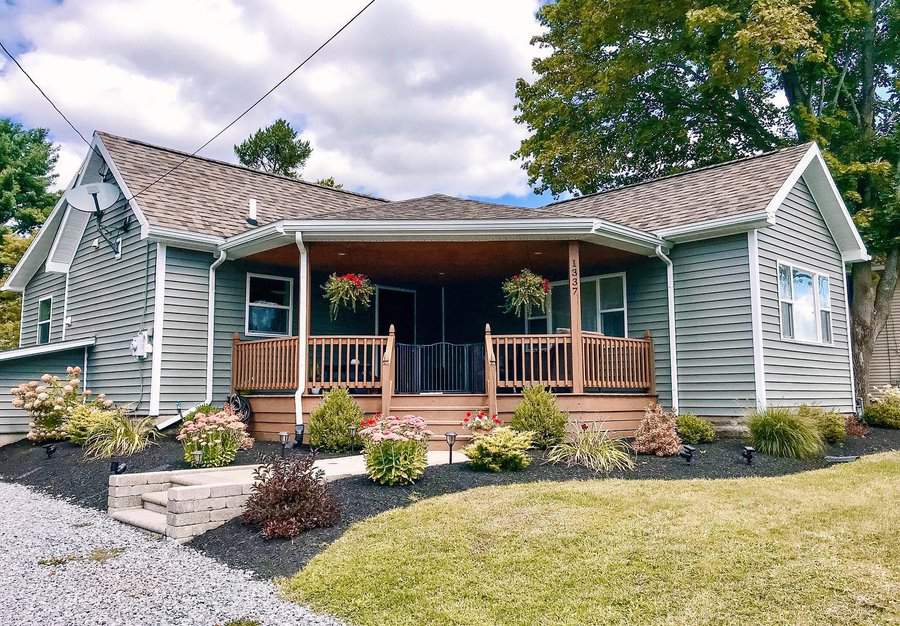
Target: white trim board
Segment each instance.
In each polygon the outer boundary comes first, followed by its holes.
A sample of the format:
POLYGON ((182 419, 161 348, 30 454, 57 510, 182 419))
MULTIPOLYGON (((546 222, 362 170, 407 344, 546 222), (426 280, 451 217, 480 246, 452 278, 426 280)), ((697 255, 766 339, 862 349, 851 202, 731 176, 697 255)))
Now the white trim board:
POLYGON ((161 376, 162 370, 164 317, 166 289, 165 283, 166 279, 166 245, 162 243, 157 243, 154 291, 154 319, 153 326, 151 380, 150 400, 148 413, 152 416, 158 416, 160 411, 161 376))
POLYGON ((90 347, 96 345, 96 339, 93 337, 90 338, 61 342, 40 345, 0 352, 0 361, 12 360, 50 353, 59 352, 85 347, 90 347))
POLYGON ((53 314, 53 305, 54 297, 50 295, 38 299, 37 303, 35 324, 36 332, 35 345, 44 345, 52 343, 52 334, 53 326, 52 322, 53 314), (50 306, 48 319, 45 321, 41 321, 41 306, 42 302, 50 300, 50 306), (41 326, 43 324, 47 324, 48 330, 46 342, 42 342, 40 334, 41 326))
POLYGON ((767 401, 764 350, 760 279, 760 271, 758 247, 758 234, 756 230, 748 231, 748 249, 749 263, 753 354, 756 403, 757 410, 762 411, 766 409, 767 401))

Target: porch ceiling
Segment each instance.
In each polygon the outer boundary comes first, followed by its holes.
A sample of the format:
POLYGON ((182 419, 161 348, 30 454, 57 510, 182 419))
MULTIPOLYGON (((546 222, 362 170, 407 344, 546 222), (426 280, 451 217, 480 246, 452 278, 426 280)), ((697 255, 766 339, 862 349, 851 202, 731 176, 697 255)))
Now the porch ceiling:
MULTIPOLYGON (((425 280, 432 282, 463 282, 478 278, 497 278, 507 276, 525 267, 551 278, 558 278, 565 275, 568 261, 567 241, 475 241, 468 242, 316 242, 310 245, 310 264, 312 270, 342 273, 353 272, 365 273, 377 281, 386 280, 409 282, 425 280)), ((590 269, 605 269, 615 271, 642 257, 625 251, 582 242, 580 255, 583 274, 590 269)), ((253 255, 246 260, 278 266, 296 267, 299 261, 297 248, 291 245, 272 249, 253 255)))

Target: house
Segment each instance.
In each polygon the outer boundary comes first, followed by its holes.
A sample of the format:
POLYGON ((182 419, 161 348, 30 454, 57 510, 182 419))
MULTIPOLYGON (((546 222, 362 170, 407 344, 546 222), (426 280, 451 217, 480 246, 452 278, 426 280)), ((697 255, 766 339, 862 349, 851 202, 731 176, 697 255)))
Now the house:
POLYGON ((552 388, 573 419, 598 421, 615 433, 630 433, 650 402, 712 418, 721 429, 738 429, 749 408, 808 402, 852 412, 855 400, 848 335, 845 265, 869 258, 816 146, 808 144, 530 209, 436 195, 394 202, 272 175, 97 131, 90 151, 70 189, 106 181, 118 196, 99 212, 60 201, 4 287, 24 295, 20 348, 0 354, 0 431, 7 441, 23 436, 28 421, 9 404, 8 386, 75 363, 83 366, 86 386, 140 413, 167 419, 205 401, 221 402, 234 388, 251 398, 255 436, 271 439, 303 422, 329 387, 349 387, 367 412, 419 413, 429 419, 437 434, 458 426, 463 411, 481 406, 509 418, 524 385, 539 384, 552 388), (546 309, 523 319, 502 312, 501 280, 527 267, 552 281, 546 309), (378 284, 372 307, 331 317, 320 286, 334 273, 361 272, 378 284))
POLYGON ((885 326, 876 338, 874 351, 871 358, 869 369, 869 383, 871 387, 867 393, 871 393, 877 387, 882 387, 886 385, 900 386, 900 289, 896 289, 890 303, 890 313, 885 326))

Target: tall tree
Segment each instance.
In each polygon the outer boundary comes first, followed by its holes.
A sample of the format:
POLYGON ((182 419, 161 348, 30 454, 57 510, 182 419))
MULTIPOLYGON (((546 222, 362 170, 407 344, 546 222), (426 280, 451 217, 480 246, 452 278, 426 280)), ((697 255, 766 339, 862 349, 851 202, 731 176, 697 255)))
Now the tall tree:
POLYGON ((343 184, 337 183, 332 175, 329 177, 320 179, 316 181, 317 185, 329 187, 340 190, 344 189, 343 188, 343 184))
MULTIPOLYGON (((15 292, 0 292, 0 350, 6 350, 18 347, 21 307, 21 296, 15 292)), ((19 261, 33 238, 31 235, 24 236, 6 229, 0 229, 0 284, 5 284, 12 270, 19 261)))
POLYGON ((808 140, 818 141, 875 263, 884 264, 884 271, 873 272, 873 263, 853 264, 853 337, 855 378, 862 396, 868 391, 868 368, 877 335, 885 325, 900 266, 900 81, 896 70, 900 52, 900 0, 675 0, 650 4, 637 0, 562 0, 542 7, 537 16, 545 30, 532 41, 550 53, 533 61, 536 81, 517 81, 517 121, 526 125, 530 133, 513 156, 521 159, 535 191, 587 193, 808 140))
POLYGON ((309 141, 302 139, 286 120, 278 119, 272 125, 256 131, 240 144, 233 147, 240 162, 245 166, 271 173, 298 178, 312 151, 309 141))
POLYGON ((59 196, 47 190, 55 179, 54 170, 59 149, 48 140, 48 129, 27 129, 10 119, 0 118, 0 225, 7 225, 23 235, 42 223, 52 209, 59 196))

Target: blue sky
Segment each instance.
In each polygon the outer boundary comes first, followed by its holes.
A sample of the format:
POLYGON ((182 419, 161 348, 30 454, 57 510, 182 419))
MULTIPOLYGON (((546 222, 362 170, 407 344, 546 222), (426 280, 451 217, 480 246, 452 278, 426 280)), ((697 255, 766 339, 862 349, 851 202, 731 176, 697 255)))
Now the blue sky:
MULTIPOLYGON (((201 154, 234 161, 232 145, 280 116, 292 121, 314 145, 314 152, 302 176, 312 180, 331 175, 348 188, 394 199, 442 193, 535 207, 550 200, 532 194, 520 163, 509 160, 526 131, 513 122, 515 79, 530 76, 531 59, 540 52, 528 44, 539 28, 534 16, 538 0, 454 1, 378 0, 360 19, 264 103, 201 154)), ((275 0, 264 4, 248 0, 198 0, 187 3, 170 0, 88 0, 68 1, 36 0, 25 3, 0 3, 0 39, 13 46, 22 63, 86 135, 97 129, 189 151, 207 140, 363 6, 362 0, 315 3, 275 0)), ((30 126, 48 127, 61 148, 58 170, 63 185, 77 167, 87 149, 9 62, 4 59, 0 65, 0 113, 30 126)))

